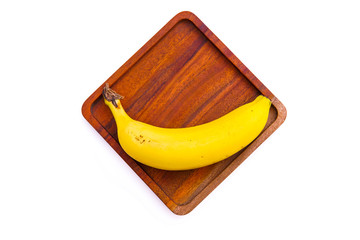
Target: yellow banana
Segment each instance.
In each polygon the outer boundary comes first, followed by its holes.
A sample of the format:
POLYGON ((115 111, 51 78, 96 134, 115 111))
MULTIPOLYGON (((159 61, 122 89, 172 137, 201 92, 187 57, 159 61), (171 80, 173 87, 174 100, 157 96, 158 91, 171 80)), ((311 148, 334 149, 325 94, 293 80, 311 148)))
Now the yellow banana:
POLYGON ((106 85, 103 91, 103 94, 106 105, 110 108, 116 122, 119 143, 127 154, 137 161, 152 167, 165 170, 186 170, 193 169, 209 165, 220 161, 234 154, 252 142, 262 131, 267 121, 271 102, 269 99, 261 95, 252 102, 244 105, 217 119, 207 123, 191 127, 179 128, 163 128, 150 125, 133 119, 129 117, 123 108, 120 101, 122 97, 106 85))

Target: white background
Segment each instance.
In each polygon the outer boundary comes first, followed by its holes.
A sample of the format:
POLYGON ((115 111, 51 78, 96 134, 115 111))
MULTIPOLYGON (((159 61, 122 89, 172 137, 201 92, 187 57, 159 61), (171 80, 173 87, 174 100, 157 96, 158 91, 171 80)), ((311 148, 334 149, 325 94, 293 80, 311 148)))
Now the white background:
POLYGON ((205 239, 209 237, 228 239, 360 239, 360 158, 359 149, 360 121, 359 92, 360 72, 360 9, 356 1, 173 1, 38 1, 0 1, 0 104, 1 110, 0 127, 0 239, 205 239), (194 210, 186 216, 175 216, 121 159, 81 115, 81 107, 85 99, 176 14, 184 9, 194 12, 229 48, 287 107, 288 115, 284 124, 194 210))

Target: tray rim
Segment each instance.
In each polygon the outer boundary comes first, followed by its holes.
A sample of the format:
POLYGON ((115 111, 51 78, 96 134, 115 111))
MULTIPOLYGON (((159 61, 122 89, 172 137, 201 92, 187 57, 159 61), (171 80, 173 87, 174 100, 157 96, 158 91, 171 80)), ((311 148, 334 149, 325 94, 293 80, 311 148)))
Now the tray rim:
POLYGON ((190 212, 201 202, 228 176, 258 147, 285 121, 287 113, 286 108, 262 82, 248 69, 202 21, 193 13, 189 11, 184 11, 177 14, 166 24, 149 40, 102 84, 86 99, 82 106, 82 115, 109 144, 132 169, 148 186, 172 212, 178 215, 184 215, 190 212), (103 88, 106 82, 111 86, 145 54, 173 28, 176 24, 183 20, 190 20, 222 54, 256 87, 262 94, 270 99, 277 112, 277 116, 274 122, 264 131, 237 157, 217 176, 200 192, 189 202, 181 205, 174 202, 148 174, 139 166, 135 160, 124 157, 128 155, 123 150, 118 143, 98 121, 92 114, 91 109, 93 103, 101 96, 103 88))

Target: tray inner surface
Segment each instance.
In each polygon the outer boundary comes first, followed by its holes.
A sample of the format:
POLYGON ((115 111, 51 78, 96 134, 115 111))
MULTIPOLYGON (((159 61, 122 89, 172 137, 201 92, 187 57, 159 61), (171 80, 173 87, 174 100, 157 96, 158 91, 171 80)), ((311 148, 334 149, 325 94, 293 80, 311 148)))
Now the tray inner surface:
MULTIPOLYGON (((228 60, 190 20, 184 19, 175 24, 162 38, 147 51, 123 74, 119 78, 111 87, 125 97, 122 101, 124 108, 131 118, 161 127, 184 127, 197 125, 211 121, 256 98, 260 93, 256 87, 228 60)), ((194 170, 184 171, 163 171, 140 164, 139 165, 173 202, 179 205, 187 204, 224 170, 241 152, 223 161, 213 165, 194 170)), ((91 106, 92 115, 108 132, 117 141, 116 127, 115 122, 109 110, 100 96, 91 106)), ((277 113, 276 109, 272 106, 266 128, 276 119, 277 113)))

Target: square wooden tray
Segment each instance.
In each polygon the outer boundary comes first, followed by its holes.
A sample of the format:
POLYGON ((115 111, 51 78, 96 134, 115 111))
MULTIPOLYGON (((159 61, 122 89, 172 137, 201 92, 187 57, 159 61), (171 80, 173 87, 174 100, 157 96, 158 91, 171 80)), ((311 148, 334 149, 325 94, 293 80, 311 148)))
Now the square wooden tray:
POLYGON ((106 81, 112 88, 125 97, 122 102, 127 113, 134 119, 158 126, 165 127, 182 127, 198 125, 215 119, 254 99, 261 93, 271 99, 272 105, 268 121, 264 130, 251 144, 241 151, 225 160, 213 165, 189 171, 163 171, 140 164, 127 155, 118 143, 115 123, 110 111, 105 105, 101 94, 105 82, 83 103, 82 112, 86 119, 164 203, 175 214, 183 215, 188 213, 192 210, 231 173, 270 135, 282 124, 286 116, 286 110, 284 106, 205 25, 200 19, 190 12, 181 12, 172 19, 106 81))

